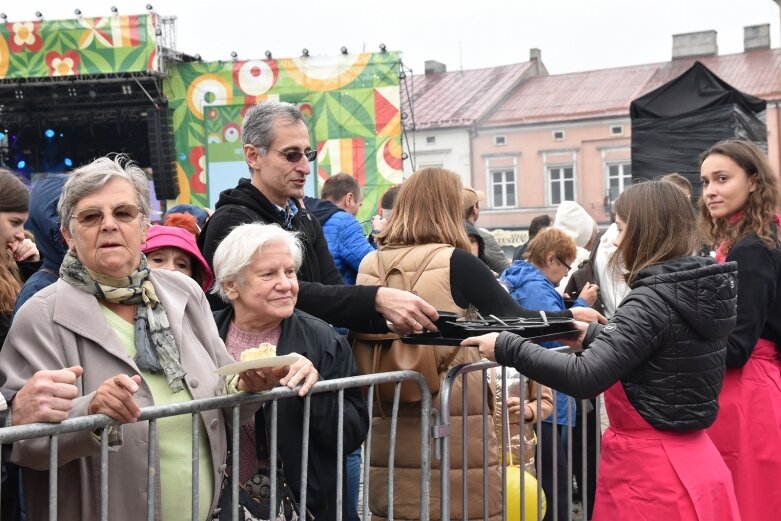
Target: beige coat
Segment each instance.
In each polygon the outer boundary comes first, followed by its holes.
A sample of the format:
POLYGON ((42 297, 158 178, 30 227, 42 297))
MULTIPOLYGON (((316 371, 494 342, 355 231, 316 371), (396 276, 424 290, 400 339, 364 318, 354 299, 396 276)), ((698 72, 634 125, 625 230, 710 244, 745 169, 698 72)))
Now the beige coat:
MULTIPOLYGON (((75 399, 71 417, 84 415, 96 389, 107 379, 121 372, 130 375, 140 374, 137 366, 105 319, 96 298, 71 286, 61 279, 32 297, 16 315, 7 340, 0 354, 0 370, 8 376, 6 387, 18 390, 37 370, 65 368, 80 364, 84 369, 83 375, 76 383, 80 396, 75 399)), ((181 351, 181 362, 186 373, 185 382, 194 399, 205 398, 223 394, 225 378, 215 375, 214 368, 233 362, 218 334, 202 289, 191 279, 174 272, 154 271, 150 277, 160 301, 164 304, 175 340, 181 351)), ((91 432, 76 432, 59 436, 58 517, 59 521, 76 521, 99 519, 100 446, 91 432)), ((109 457, 108 486, 109 499, 108 518, 112 520, 137 519, 145 516, 147 492, 147 458, 148 422, 122 425, 122 445, 111 449, 109 457)), ((23 471, 28 520, 48 519, 48 437, 15 443, 11 460, 25 467, 23 471)), ((219 410, 200 412, 208 437, 211 453, 215 491, 200 491, 216 497, 226 456, 226 436, 223 415, 219 410)), ((143 380, 134 398, 140 407, 153 405, 151 393, 143 380)), ((158 482, 155 493, 156 519, 161 519, 160 487, 158 482)), ((181 518, 191 518, 189 511, 181 518)))
MULTIPOLYGON (((481 372, 472 372, 466 376, 468 393, 466 412, 462 408, 462 377, 453 384, 450 405, 450 515, 452 519, 462 519, 462 459, 461 440, 463 419, 466 414, 468 431, 467 478, 469 486, 467 519, 483 519, 483 395, 482 388, 487 385, 481 372)), ((419 520, 420 486, 420 408, 417 404, 400 404, 396 439, 394 473, 394 520, 419 520)), ((388 514, 388 460, 390 441, 390 417, 373 417, 370 483, 370 506, 373 521, 385 520, 388 514)), ((459 308, 453 301, 450 288, 450 260, 454 248, 448 246, 437 253, 423 273, 416 287, 416 293, 438 310, 464 314, 466 310, 459 308)), ((368 255, 362 260, 357 280, 357 284, 374 285, 379 283, 376 254, 383 255, 383 262, 386 269, 395 264, 394 260, 412 248, 398 266, 409 278, 414 275, 429 250, 443 245, 431 245, 385 249, 368 255)), ((501 479, 498 460, 498 449, 489 407, 488 426, 488 520, 501 520, 501 479)), ((428 346, 435 351, 437 364, 449 358, 454 349, 459 351, 440 375, 440 382, 444 380, 448 369, 454 366, 481 360, 477 348, 428 346)), ((430 520, 440 520, 440 469, 432 451, 430 520)), ((433 408, 440 409, 440 393, 433 394, 433 408)), ((391 404, 383 404, 383 412, 391 411, 391 404)), ((399 287, 391 277, 389 286, 399 287)), ((492 408, 490 389, 486 395, 492 408)))

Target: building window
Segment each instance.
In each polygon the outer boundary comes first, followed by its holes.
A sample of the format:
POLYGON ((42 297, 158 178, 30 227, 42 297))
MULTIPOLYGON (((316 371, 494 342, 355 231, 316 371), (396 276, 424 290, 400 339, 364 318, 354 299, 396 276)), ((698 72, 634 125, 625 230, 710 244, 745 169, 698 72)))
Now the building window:
POLYGON ((574 167, 571 165, 563 165, 561 166, 552 166, 547 168, 550 198, 550 205, 557 205, 564 201, 575 201, 575 190, 574 167))
POLYGON ((624 129, 623 125, 614 125, 610 127, 610 131, 611 135, 618 136, 624 135, 623 134, 624 129))
POLYGON ((516 206, 515 179, 515 169, 497 169, 489 171, 492 193, 492 208, 511 208, 516 206))
POLYGON ((506 136, 502 135, 498 136, 494 136, 494 145, 497 146, 505 146, 506 144, 506 136))
POLYGON ((554 141, 561 141, 565 139, 565 132, 562 130, 556 130, 552 132, 552 137, 554 141))
POLYGON ((427 136, 426 139, 426 144, 435 144, 436 142, 436 136, 427 136))
POLYGON ((631 163, 618 163, 616 164, 610 164, 607 166, 608 176, 608 180, 607 184, 608 188, 609 198, 611 202, 616 200, 620 194, 628 186, 632 184, 632 180, 631 163))

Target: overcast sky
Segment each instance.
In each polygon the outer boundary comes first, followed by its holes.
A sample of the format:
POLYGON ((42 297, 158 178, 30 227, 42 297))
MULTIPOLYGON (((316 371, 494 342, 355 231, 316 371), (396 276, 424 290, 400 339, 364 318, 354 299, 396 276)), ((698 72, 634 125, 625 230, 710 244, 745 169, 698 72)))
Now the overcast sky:
MULTIPOLYGON (((416 73, 422 73, 425 59, 435 59, 447 64, 448 70, 480 68, 527 61, 530 47, 541 48, 543 61, 551 74, 664 61, 670 60, 673 34, 716 29, 720 55, 743 51, 743 26, 771 23, 771 46, 778 47, 781 36, 779 6, 772 0, 475 0, 398 0, 383 2, 372 0, 260 0, 250 1, 150 0, 158 14, 177 16, 177 48, 189 54, 199 54, 206 60, 230 59, 231 51, 237 52, 240 59, 263 58, 267 49, 276 57, 298 56, 304 46, 313 54, 337 54, 343 45, 351 52, 378 50, 380 42, 390 50, 402 51, 402 61, 416 73)), ((7 13, 9 21, 33 20, 37 9, 48 19, 71 18, 76 7, 86 16, 110 15, 110 6, 114 4, 122 15, 144 13, 146 2, 118 0, 0 0, 0 12, 7 13)))

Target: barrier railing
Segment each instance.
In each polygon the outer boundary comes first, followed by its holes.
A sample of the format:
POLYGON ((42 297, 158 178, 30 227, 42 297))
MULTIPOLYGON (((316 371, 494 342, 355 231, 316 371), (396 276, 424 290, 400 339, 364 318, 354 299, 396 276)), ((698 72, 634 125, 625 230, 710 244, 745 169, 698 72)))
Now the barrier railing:
MULTIPOLYGON (((463 382, 461 388, 462 411, 466 411, 466 398, 469 392, 465 375, 477 371, 482 372, 483 434, 482 439, 483 461, 483 519, 488 519, 489 490, 488 481, 488 422, 491 418, 488 403, 487 371, 500 368, 502 388, 507 384, 506 368, 488 360, 452 367, 442 385, 439 396, 440 402, 439 421, 432 429, 436 452, 441 455, 440 470, 440 519, 451 519, 450 460, 450 419, 453 387, 458 378, 463 382)), ((575 469, 573 462, 573 430, 572 422, 565 426, 559 426, 553 421, 551 439, 556 440, 562 428, 566 438, 566 491, 558 490, 558 451, 551 447, 551 465, 542 465, 545 438, 539 435, 542 429, 541 404, 538 400, 536 404, 535 427, 537 433, 536 456, 537 497, 536 519, 543 520, 543 501, 542 484, 546 472, 551 472, 552 494, 545 499, 551 520, 560 520, 559 495, 565 493, 567 500, 567 520, 573 520, 573 496, 572 479, 575 469)), ((590 504, 589 491, 593 491, 594 483, 589 483, 589 475, 596 472, 589 472, 589 458, 593 458, 592 463, 593 468, 599 459, 599 441, 601 437, 599 400, 595 406, 596 424, 592 433, 588 433, 588 421, 583 421, 576 427, 582 431, 579 490, 583 515, 580 519, 589 519, 590 504), (596 439, 594 454, 589 454, 587 441, 590 434, 596 439)), ((468 493, 466 479, 467 464, 468 422, 461 421, 462 474, 461 509, 465 520, 468 512, 468 493)), ((507 488, 507 458, 509 442, 502 427, 499 462, 501 467, 502 500, 506 506, 507 488)), ((525 473, 522 460, 519 487, 521 521, 526 521, 525 473)), ((501 425, 508 423, 507 404, 501 399, 501 425)), ((552 419, 557 417, 557 391, 553 390, 553 404, 552 419)), ((521 455, 526 454, 527 440, 521 434, 521 455)), ((525 403, 526 387, 520 385, 520 403, 525 403)), ((581 407, 587 412, 591 406, 589 400, 581 400, 581 407)), ((572 401, 568 400, 568 417, 573 418, 572 401)), ((522 414, 518 427, 523 432, 524 421, 522 414)), ((502 520, 507 519, 507 511, 502 508, 502 520)), ((570 348, 556 348, 556 350, 567 352, 570 348)), ((470 487, 478 486, 471 482, 470 487)))
MULTIPOLYGON (((506 368, 487 361, 452 367, 443 382, 439 396, 440 410, 434 410, 428 385, 421 374, 411 371, 400 371, 317 382, 303 401, 303 439, 299 505, 302 512, 306 511, 311 396, 327 392, 337 392, 338 411, 336 461, 344 461, 344 390, 359 387, 368 388, 366 400, 370 425, 363 447, 362 494, 363 521, 369 520, 370 459, 372 444, 372 419, 376 385, 395 383, 395 396, 390 412, 391 420, 387 491, 389 519, 393 519, 396 436, 401 381, 413 381, 419 386, 422 398, 420 405, 421 463, 419 520, 430 520, 431 453, 440 460, 440 519, 451 519, 451 496, 449 471, 451 467, 451 409, 453 384, 460 378, 464 381, 461 390, 462 411, 466 409, 469 392, 481 392, 482 414, 482 444, 483 478, 481 484, 469 483, 467 477, 468 422, 461 422, 461 449, 462 471, 461 509, 465 517, 469 510, 468 490, 480 486, 483 499, 483 518, 488 519, 488 496, 489 429, 494 429, 488 402, 493 399, 486 384, 488 371, 498 367, 503 389, 507 385, 506 368), (475 371, 481 372, 483 385, 479 389, 470 389, 464 376, 475 371)), ((280 387, 261 394, 244 393, 143 408, 138 422, 148 422, 148 459, 146 519, 155 520, 155 496, 157 488, 158 428, 157 420, 172 416, 190 414, 192 418, 192 478, 191 519, 198 519, 199 491, 199 460, 200 412, 218 409, 228 410, 225 417, 231 426, 231 473, 232 521, 238 521, 239 475, 239 441, 240 407, 255 404, 270 408, 271 427, 269 431, 270 475, 275 477, 279 442, 277 408, 278 400, 297 396, 297 390, 280 387)), ((107 521, 109 514, 109 428, 119 423, 104 415, 93 415, 69 419, 57 424, 37 424, 0 428, 0 446, 31 438, 49 437, 49 519, 57 520, 58 486, 58 463, 58 436, 79 431, 96 431, 100 437, 100 456, 99 519, 107 521)), ((538 435, 536 447, 537 496, 536 519, 543 517, 542 482, 546 472, 552 472, 553 493, 547 498, 547 508, 555 521, 561 519, 558 504, 559 494, 566 494, 568 512, 565 518, 571 520, 573 503, 572 476, 578 463, 582 477, 578 483, 584 519, 588 519, 589 491, 594 485, 589 477, 588 458, 599 459, 599 443, 594 454, 589 455, 585 443, 589 428, 585 421, 573 428, 571 424, 563 428, 566 439, 566 469, 568 480, 566 490, 558 490, 558 453, 553 449, 551 465, 542 465, 545 438, 538 435), (579 462, 573 462, 573 429, 579 429, 583 438, 582 457, 579 462)), ((508 493, 506 458, 510 441, 502 427, 499 447, 503 503, 508 493)), ((345 480, 342 465, 337 465, 335 501, 337 519, 344 519, 343 491, 345 480)), ((531 521, 526 515, 525 473, 521 472, 519 490, 521 521, 531 521)), ((538 401, 535 426, 538 433, 542 430, 541 405, 538 401)), ((271 479, 271 504, 275 506, 278 493, 275 479, 271 479)), ((501 422, 508 422, 507 405, 501 400, 501 422)), ((526 388, 519 386, 521 404, 526 400, 526 388)), ((598 420, 593 435, 598 439, 602 436, 598 420)), ((552 417, 557 415, 554 389, 552 417)), ((552 427, 554 440, 560 428, 554 423, 552 427)), ((517 427, 523 432, 523 418, 517 427)), ((502 519, 508 519, 503 508, 502 519)), ((525 445, 519 453, 526 454, 525 445)), ((595 413, 599 419, 599 405, 595 413)), ((570 402, 568 414, 572 413, 570 402)))
MULTIPOLYGON (((369 456, 371 452, 371 423, 375 386, 381 384, 395 383, 395 394, 391 414, 390 449, 391 453, 388 465, 388 503, 392 520, 394 459, 396 431, 401 381, 412 381, 418 385, 422 396, 420 424, 421 432, 420 520, 429 520, 430 463, 430 419, 432 415, 431 396, 426 380, 418 373, 411 371, 400 371, 317 382, 304 398, 302 461, 299 504, 302 512, 306 512, 307 496, 307 466, 309 447, 309 421, 311 410, 311 396, 319 393, 338 392, 338 409, 336 461, 344 461, 344 390, 358 387, 368 387, 367 404, 370 426, 364 445, 363 499, 364 511, 363 520, 367 519, 369 472, 369 456)), ((199 440, 200 412, 215 409, 231 409, 232 501, 231 519, 238 521, 239 475, 239 446, 240 406, 251 404, 271 402, 271 426, 269 434, 270 475, 275 477, 279 438, 277 418, 277 400, 297 396, 297 390, 279 387, 270 391, 258 394, 245 393, 142 408, 139 422, 149 422, 148 439, 148 465, 146 518, 151 521, 155 519, 155 494, 158 477, 156 469, 159 448, 157 441, 157 419, 186 414, 192 415, 192 484, 191 519, 198 520, 199 488, 199 440)), ((108 482, 109 452, 109 428, 119 423, 104 415, 91 415, 69 419, 57 424, 35 424, 0 428, 0 445, 33 438, 49 437, 49 520, 57 520, 58 436, 79 431, 100 431, 100 488, 99 492, 100 520, 108 520, 109 491, 108 482)), ((342 465, 337 465, 336 519, 342 519, 344 478, 342 465)), ((276 479, 271 479, 270 505, 275 505, 277 494, 276 479)))

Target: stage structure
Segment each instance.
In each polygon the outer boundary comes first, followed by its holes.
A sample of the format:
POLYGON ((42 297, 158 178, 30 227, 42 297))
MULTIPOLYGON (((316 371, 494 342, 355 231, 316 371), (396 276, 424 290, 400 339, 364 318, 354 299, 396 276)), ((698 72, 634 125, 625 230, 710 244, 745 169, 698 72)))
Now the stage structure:
POLYGON ((766 101, 742 92, 729 85, 700 62, 695 62, 690 68, 678 77, 631 102, 630 111, 632 122, 632 174, 635 181, 655 178, 667 173, 676 172, 686 177, 693 185, 693 197, 695 201, 700 194, 699 154, 720 140, 730 138, 749 139, 767 151, 767 131, 765 121, 766 101))
POLYGON ((184 193, 190 192, 190 199, 201 204, 213 206, 221 190, 235 185, 239 178, 249 175, 243 156, 240 134, 241 122, 246 111, 257 102, 271 98, 296 104, 309 120, 313 146, 317 148, 316 175, 310 176, 307 193, 314 194, 316 180, 321 183, 333 174, 344 172, 354 175, 364 188, 365 196, 361 217, 376 211, 379 198, 387 187, 402 180, 400 97, 399 86, 399 55, 386 52, 277 59, 203 63, 178 63, 169 69, 170 75, 164 82, 165 93, 173 110, 179 181, 184 193))
POLYGON ((67 170, 110 152, 124 152, 152 173, 157 198, 177 202, 190 202, 213 206, 220 191, 248 175, 240 140, 240 125, 246 109, 268 97, 297 104, 309 119, 313 145, 319 152, 307 192, 314 195, 320 182, 341 171, 353 174, 364 187, 365 203, 359 218, 366 218, 376 210, 379 197, 387 187, 402 180, 399 53, 385 52, 273 59, 202 62, 198 56, 178 52, 175 47, 175 17, 165 17, 153 12, 142 15, 0 23, 0 164, 33 179, 36 175, 67 170))
POLYGON ((166 37, 173 28, 173 19, 151 13, 143 15, 28 22, 9 22, 0 26, 0 164, 17 171, 29 179, 39 174, 65 171, 110 152, 123 152, 153 173, 157 199, 170 199, 179 196, 170 127, 171 115, 162 88, 163 73, 162 60, 173 61, 177 55, 165 47, 166 37))

